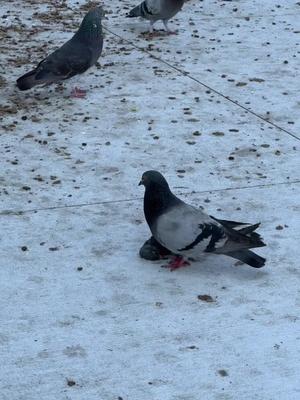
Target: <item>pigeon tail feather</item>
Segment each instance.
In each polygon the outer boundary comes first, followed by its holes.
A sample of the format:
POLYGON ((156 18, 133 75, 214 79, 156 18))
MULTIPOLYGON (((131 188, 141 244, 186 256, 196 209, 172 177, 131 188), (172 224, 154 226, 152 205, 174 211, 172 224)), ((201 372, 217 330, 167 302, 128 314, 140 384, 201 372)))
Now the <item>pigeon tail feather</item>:
POLYGON ((253 231, 258 228, 259 224, 255 224, 248 227, 243 228, 239 230, 232 229, 225 221, 222 221, 222 225, 228 238, 228 239, 225 245, 215 251, 216 253, 225 254, 243 249, 247 249, 259 247, 264 247, 265 245, 260 235, 253 231))
POLYGON ((152 17, 152 13, 148 7, 146 1, 143 1, 142 3, 132 9, 127 15, 127 17, 131 18, 134 17, 142 17, 147 19, 152 17))
POLYGON ((39 83, 36 79, 37 69, 35 69, 25 74, 19 78, 17 80, 17 85, 19 89, 23 91, 28 90, 35 86, 39 83))
POLYGON ((126 16, 128 18, 133 18, 142 16, 141 8, 141 4, 135 7, 131 10, 130 11, 126 16))
POLYGON ((257 240, 261 240, 261 238, 259 234, 253 232, 260 226, 260 223, 252 224, 228 220, 224 220, 216 218, 212 216, 209 216, 218 222, 223 226, 228 228, 228 227, 233 229, 244 235, 250 235, 250 237, 257 240))
POLYGON ((230 220, 225 220, 214 217, 215 216, 210 215, 211 218, 218 222, 222 225, 225 224, 230 227, 233 228, 240 230, 238 229, 243 227, 251 225, 251 224, 243 222, 239 222, 230 220))
POLYGON ((242 250, 240 251, 236 251, 228 253, 226 253, 226 255, 239 260, 248 265, 255 268, 260 268, 264 266, 266 261, 266 259, 249 250, 242 250))
POLYGON ((250 239, 253 243, 253 247, 262 247, 266 246, 262 239, 261 235, 254 231, 260 226, 260 223, 256 223, 256 224, 251 225, 244 228, 238 229, 238 233, 243 235, 250 239))
MULTIPOLYGON (((258 223, 238 229, 239 232, 245 235, 252 234, 253 234, 256 229, 260 226, 260 223, 258 223)), ((255 235, 258 235, 259 236, 256 232, 255 235)))

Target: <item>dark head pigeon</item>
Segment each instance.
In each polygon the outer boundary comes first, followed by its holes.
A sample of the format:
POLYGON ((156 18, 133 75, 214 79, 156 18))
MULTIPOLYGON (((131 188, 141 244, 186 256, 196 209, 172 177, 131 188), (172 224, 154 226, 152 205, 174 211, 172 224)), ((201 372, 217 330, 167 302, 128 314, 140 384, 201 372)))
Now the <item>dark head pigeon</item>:
POLYGON ((184 0, 144 0, 143 2, 131 10, 127 16, 128 17, 141 17, 146 19, 150 21, 150 28, 149 30, 152 35, 153 31, 153 25, 156 21, 161 20, 163 21, 165 28, 168 33, 174 33, 168 29, 168 20, 175 16, 181 9, 184 3, 184 0))
MULTIPOLYGON (((82 74, 88 69, 96 63, 102 51, 103 45, 103 38, 101 21, 104 16, 104 10, 100 7, 96 7, 88 12, 84 18, 78 30, 72 38, 61 47, 42 60, 35 69, 25 74, 17 80, 17 86, 22 91, 30 89, 37 85, 54 83, 63 80, 68 79, 78 74, 82 74)), ((79 91, 79 93, 85 91, 79 91)))
POLYGON ((166 180, 158 171, 148 171, 143 174, 140 184, 145 185, 144 206, 145 217, 154 238, 164 248, 170 250, 176 257, 167 265, 173 270, 185 265, 189 264, 185 259, 189 259, 197 260, 205 253, 223 254, 239 260, 255 268, 263 267, 266 260, 248 249, 265 246, 260 236, 254 231, 258 228, 259 224, 249 224, 223 220, 215 218, 206 214, 201 210, 185 203, 172 193, 166 180))

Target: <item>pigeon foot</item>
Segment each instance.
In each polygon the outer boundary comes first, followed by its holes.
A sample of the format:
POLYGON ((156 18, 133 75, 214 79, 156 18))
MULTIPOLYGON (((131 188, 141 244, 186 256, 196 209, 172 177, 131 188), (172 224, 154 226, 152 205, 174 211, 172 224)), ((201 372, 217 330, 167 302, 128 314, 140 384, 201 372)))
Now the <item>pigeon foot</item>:
POLYGON ((187 261, 181 256, 174 256, 176 257, 172 258, 168 264, 161 266, 164 268, 170 268, 170 270, 171 272, 182 267, 185 267, 191 264, 187 261))
POLYGON ((72 90, 71 95, 71 97, 76 98, 85 98, 86 96, 86 90, 81 89, 77 87, 76 87, 72 90))
POLYGON ((152 32, 150 31, 143 32, 139 35, 142 37, 150 40, 156 37, 163 37, 165 35, 165 31, 153 30, 152 32))

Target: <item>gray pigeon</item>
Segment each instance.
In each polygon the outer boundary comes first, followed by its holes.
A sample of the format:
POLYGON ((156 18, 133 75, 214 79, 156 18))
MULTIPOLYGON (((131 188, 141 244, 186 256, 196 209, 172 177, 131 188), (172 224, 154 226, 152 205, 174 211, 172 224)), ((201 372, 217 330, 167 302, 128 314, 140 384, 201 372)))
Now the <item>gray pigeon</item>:
POLYGON ((27 90, 37 85, 53 83, 70 78, 78 74, 81 74, 96 63, 102 51, 103 43, 103 38, 101 20, 105 15, 102 7, 96 7, 88 12, 84 18, 78 30, 72 38, 61 47, 42 60, 35 69, 25 74, 17 80, 17 85, 20 90, 27 90))
POLYGON ((157 20, 162 20, 164 25, 167 32, 174 33, 168 29, 168 20, 177 14, 181 9, 184 3, 184 0, 144 0, 143 2, 131 10, 127 16, 128 18, 135 17, 141 17, 146 19, 150 21, 150 33, 153 33, 153 25, 157 20))
POLYGON ((148 171, 143 174, 140 184, 145 185, 144 206, 145 217, 154 238, 160 245, 169 250, 176 256, 167 266, 173 270, 185 265, 189 264, 185 259, 191 259, 196 260, 205 253, 223 254, 239 260, 253 267, 258 268, 262 267, 266 260, 248 249, 265 246, 260 236, 254 232, 260 224, 253 225, 231 221, 221 220, 208 215, 199 209, 187 204, 175 196, 171 191, 165 178, 158 171, 148 171))

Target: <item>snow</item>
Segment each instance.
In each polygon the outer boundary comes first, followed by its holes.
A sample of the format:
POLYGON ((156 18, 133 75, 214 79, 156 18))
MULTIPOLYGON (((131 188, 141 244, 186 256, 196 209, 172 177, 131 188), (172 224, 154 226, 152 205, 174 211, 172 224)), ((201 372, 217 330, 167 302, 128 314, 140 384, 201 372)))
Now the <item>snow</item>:
POLYGON ((300 399, 299 368, 300 351, 299 292, 300 272, 298 258, 300 210, 299 142, 300 136, 299 101, 299 4, 293 0, 187 1, 182 12, 171 21, 170 27, 178 30, 178 36, 163 36, 150 40, 141 33, 148 29, 148 22, 124 18, 126 11, 136 2, 111 0, 105 4, 109 17, 104 50, 98 66, 60 87, 38 88, 26 93, 16 91, 14 80, 72 35, 87 8, 83 0, 59 2, 10 0, 1 4, 1 46, 0 85, 3 91, 0 101, 1 151, 0 200, 1 204, 0 273, 2 307, 0 313, 0 387, 2 400, 100 400, 273 400, 300 399), (142 205, 143 190, 137 186, 143 171, 154 168, 164 173, 175 193, 191 204, 205 206, 206 211, 218 217, 250 222, 261 221, 260 232, 268 246, 256 251, 269 259, 262 270, 237 265, 228 257, 210 256, 200 262, 172 273, 160 267, 162 263, 139 259, 138 250, 150 234, 144 219, 142 205), (83 100, 69 98, 73 83, 89 88, 87 98, 83 100), (215 301, 208 303, 197 298, 209 294, 215 301))

